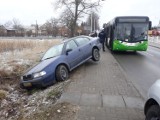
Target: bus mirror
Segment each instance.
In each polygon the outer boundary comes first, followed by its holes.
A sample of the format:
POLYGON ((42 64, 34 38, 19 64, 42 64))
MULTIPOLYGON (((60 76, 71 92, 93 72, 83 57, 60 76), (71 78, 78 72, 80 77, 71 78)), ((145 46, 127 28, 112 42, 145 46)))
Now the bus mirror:
POLYGON ((115 25, 113 25, 113 31, 115 29, 115 25))
POLYGON ((106 23, 104 23, 103 26, 104 29, 106 27, 106 23))
POLYGON ((152 26, 152 22, 150 20, 149 22, 149 30, 151 30, 152 26))

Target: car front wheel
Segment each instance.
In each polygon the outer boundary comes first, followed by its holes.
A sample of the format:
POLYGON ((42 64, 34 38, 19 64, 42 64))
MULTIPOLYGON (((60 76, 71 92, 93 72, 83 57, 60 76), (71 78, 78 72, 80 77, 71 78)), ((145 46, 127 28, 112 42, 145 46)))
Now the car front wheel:
POLYGON ((95 61, 99 61, 100 59, 100 54, 98 49, 96 48, 94 48, 92 52, 92 60, 95 61))
POLYGON ((68 74, 68 70, 65 65, 59 65, 56 70, 56 77, 57 81, 63 81, 67 79, 68 79, 69 75, 68 74))
POLYGON ((160 120, 160 107, 158 105, 155 105, 151 106, 147 112, 146 116, 146 120, 160 120))

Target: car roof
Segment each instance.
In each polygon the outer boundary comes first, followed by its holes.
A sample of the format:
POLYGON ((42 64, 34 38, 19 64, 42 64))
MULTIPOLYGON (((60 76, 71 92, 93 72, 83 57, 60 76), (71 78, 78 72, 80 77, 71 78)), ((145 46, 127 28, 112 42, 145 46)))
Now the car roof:
POLYGON ((75 39, 73 38, 85 37, 86 37, 90 39, 93 37, 82 35, 78 36, 70 38, 69 38, 61 42, 65 43, 69 41, 75 39))
POLYGON ((79 35, 81 36, 78 36, 66 39, 57 44, 52 46, 53 47, 57 45, 64 44, 68 42, 69 41, 73 40, 74 38, 85 37, 91 39, 95 39, 92 37, 84 35, 79 35))

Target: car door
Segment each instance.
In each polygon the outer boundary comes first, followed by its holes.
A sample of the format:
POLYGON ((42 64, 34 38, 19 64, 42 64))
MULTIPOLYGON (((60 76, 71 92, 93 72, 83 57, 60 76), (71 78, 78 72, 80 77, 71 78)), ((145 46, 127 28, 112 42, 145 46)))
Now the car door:
POLYGON ((92 43, 90 39, 86 37, 79 37, 75 39, 75 40, 80 47, 83 53, 83 58, 82 59, 84 60, 89 58, 90 56, 91 58, 92 52, 92 43))
POLYGON ((67 42, 65 51, 68 53, 66 53, 66 57, 68 64, 69 64, 71 69, 75 68, 81 61, 82 53, 82 52, 78 46, 75 42, 74 40, 71 40, 67 42), (68 52, 66 51, 69 50, 68 52))

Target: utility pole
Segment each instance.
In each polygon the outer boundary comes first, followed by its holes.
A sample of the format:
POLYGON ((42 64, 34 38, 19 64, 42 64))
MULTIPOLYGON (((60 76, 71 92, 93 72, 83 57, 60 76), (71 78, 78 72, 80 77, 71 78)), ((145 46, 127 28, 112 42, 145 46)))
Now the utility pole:
MULTIPOLYGON (((93 11, 92 11, 92 7, 91 7, 91 32, 93 31, 93 29, 95 30, 95 22, 96 22, 95 19, 93 18, 93 11), (92 22, 94 26, 93 26, 93 29, 92 29, 92 22), (93 19, 94 19, 94 20, 93 19)), ((100 0, 98 1, 98 6, 101 1, 105 1, 105 0, 100 0)))
POLYGON ((92 20, 93 16, 92 15, 92 7, 91 10, 91 33, 92 31, 92 22, 93 24, 92 20))
POLYGON ((37 19, 36 22, 35 29, 35 33, 36 35, 34 36, 38 36, 38 28, 37 19))
POLYGON ((96 19, 94 17, 94 32, 96 29, 96 19))

